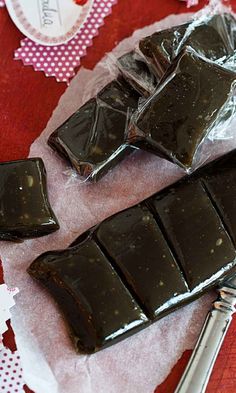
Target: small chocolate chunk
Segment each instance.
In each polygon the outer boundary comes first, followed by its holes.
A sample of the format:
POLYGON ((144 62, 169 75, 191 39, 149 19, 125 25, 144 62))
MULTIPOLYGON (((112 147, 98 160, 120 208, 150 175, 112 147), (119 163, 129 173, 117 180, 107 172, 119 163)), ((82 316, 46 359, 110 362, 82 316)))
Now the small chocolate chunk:
POLYGON ((93 240, 89 239, 78 246, 62 251, 58 251, 48 252, 37 258, 28 270, 29 274, 41 282, 46 286, 60 306, 64 313, 69 323, 71 334, 77 350, 88 353, 92 353, 126 337, 143 327, 148 323, 148 319, 132 297, 107 259, 97 245, 93 240))
POLYGON ((124 143, 127 126, 131 112, 137 107, 140 96, 123 80, 113 81, 98 93, 97 97, 92 99, 85 104, 54 132, 49 137, 48 144, 59 153, 63 157, 67 159, 80 175, 87 177, 91 180, 96 180, 103 175, 125 157, 133 151, 132 147, 124 143))
POLYGON ((0 239, 5 240, 18 241, 29 238, 39 237, 53 232, 59 228, 58 222, 51 208, 48 200, 46 182, 46 171, 43 162, 40 158, 34 158, 17 161, 5 162, 0 164, 0 188, 1 192, 0 199, 0 239))

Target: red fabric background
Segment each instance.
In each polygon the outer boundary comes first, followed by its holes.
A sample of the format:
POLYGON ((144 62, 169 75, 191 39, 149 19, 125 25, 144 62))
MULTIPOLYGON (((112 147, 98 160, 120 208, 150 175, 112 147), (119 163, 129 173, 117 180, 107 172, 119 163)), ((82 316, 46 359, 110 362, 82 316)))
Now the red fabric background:
MULTIPOLYGON (((22 36, 11 21, 5 9, 0 9, 0 120, 0 161, 23 158, 27 156, 30 145, 44 128, 60 97, 66 89, 66 85, 58 83, 52 78, 46 78, 42 72, 34 72, 30 66, 24 67, 21 62, 13 60, 13 52, 18 46, 22 36)), ((107 18, 105 25, 100 30, 99 36, 94 39, 94 43, 83 60, 82 65, 91 69, 101 58, 105 52, 109 52, 119 41, 128 36, 136 29, 152 23, 172 13, 188 12, 184 3, 177 0, 118 0, 118 4, 114 6, 112 15, 107 18)), ((236 393, 236 345, 235 340, 236 320, 234 319, 215 366, 208 388, 206 393, 236 393)), ((163 384, 157 388, 155 393, 173 393, 190 355, 190 351, 187 351, 163 384)), ((12 349, 16 348, 12 333, 10 329, 5 335, 4 340, 6 345, 12 349)), ((200 0, 200 5, 190 10, 194 11, 208 2, 204 0, 200 0)), ((236 9, 236 0, 232 0, 231 4, 236 9)), ((0 270, 0 281, 2 275, 0 270)))

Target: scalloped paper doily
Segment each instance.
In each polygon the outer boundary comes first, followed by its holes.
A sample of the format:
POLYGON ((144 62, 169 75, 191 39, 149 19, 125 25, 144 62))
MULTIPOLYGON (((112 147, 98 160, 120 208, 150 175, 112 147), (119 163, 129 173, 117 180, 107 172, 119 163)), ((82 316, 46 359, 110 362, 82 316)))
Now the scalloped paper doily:
POLYGON ((38 44, 27 38, 23 39, 21 42, 21 47, 15 51, 15 59, 22 60, 24 65, 31 65, 37 71, 43 71, 47 77, 54 76, 58 82, 68 82, 75 74, 75 68, 79 66, 81 57, 85 56, 87 48, 92 45, 92 40, 98 33, 99 28, 104 24, 104 18, 110 14, 112 7, 118 0, 95 0, 91 11, 86 21, 76 36, 67 43, 59 46, 45 46, 38 44))

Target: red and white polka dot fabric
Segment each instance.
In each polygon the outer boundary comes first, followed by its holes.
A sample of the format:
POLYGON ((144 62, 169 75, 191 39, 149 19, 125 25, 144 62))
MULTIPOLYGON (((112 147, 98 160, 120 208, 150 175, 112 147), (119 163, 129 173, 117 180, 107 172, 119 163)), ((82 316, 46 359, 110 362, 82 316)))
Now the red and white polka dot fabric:
POLYGON ((5 5, 5 1, 4 0, 0 0, 0 7, 4 7, 5 5))
POLYGON ((23 387, 24 384, 22 374, 22 370, 20 364, 20 358, 17 352, 12 353, 10 349, 5 348, 3 345, 2 338, 3 333, 8 329, 6 322, 11 318, 10 310, 15 304, 14 296, 18 293, 18 288, 8 288, 6 284, 1 284, 0 287, 0 393, 19 393, 24 392, 23 387))
POLYGON ((92 41, 94 36, 98 35, 98 29, 104 22, 104 18, 111 13, 111 8, 118 0, 94 0, 94 3, 91 12, 82 28, 80 30, 78 34, 66 44, 58 46, 45 46, 38 44, 27 38, 21 41, 21 47, 15 51, 15 59, 19 59, 23 61, 24 65, 32 65, 36 71, 43 71, 48 76, 54 76, 58 82, 68 82, 75 74, 74 69, 79 66, 81 57, 85 55, 87 47, 92 46, 92 41))
POLYGON ((5 348, 0 351, 0 393, 24 393, 23 385, 24 385, 22 370, 20 363, 20 358, 17 351, 12 353, 9 349, 5 348))

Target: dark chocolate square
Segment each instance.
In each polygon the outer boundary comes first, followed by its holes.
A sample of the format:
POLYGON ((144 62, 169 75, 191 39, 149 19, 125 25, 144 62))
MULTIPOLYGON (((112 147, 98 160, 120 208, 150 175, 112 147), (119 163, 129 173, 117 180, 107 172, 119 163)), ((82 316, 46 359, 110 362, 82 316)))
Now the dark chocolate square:
POLYGON ((165 157, 183 167, 186 171, 191 170, 195 154, 199 146, 214 125, 220 118, 220 111, 231 97, 233 87, 236 77, 235 73, 214 64, 200 57, 190 49, 186 49, 176 60, 175 65, 165 77, 165 81, 159 85, 159 87, 153 96, 148 99, 134 116, 133 120, 133 124, 130 125, 128 139, 130 144, 147 150, 160 156, 165 157))
POLYGON ((176 56, 175 52, 178 46, 179 42, 181 42, 183 38, 189 23, 185 24, 157 32, 149 36, 142 39, 139 43, 139 49, 146 59, 148 63, 152 68, 155 74, 160 78, 162 77, 167 69, 171 64, 171 63, 176 56))
POLYGON ((200 180, 192 181, 186 181, 170 188, 166 191, 157 195, 150 199, 151 203, 162 223, 165 231, 185 274, 186 280, 190 288, 193 289, 207 280, 227 264, 235 260, 236 254, 234 246, 224 226, 200 180))
POLYGON ((102 91, 98 93, 97 97, 92 99, 85 104, 54 132, 50 136, 48 141, 49 145, 70 162, 80 175, 87 177, 92 180, 96 180, 103 175, 112 167, 133 151, 133 148, 124 143, 125 134, 131 112, 137 107, 139 96, 125 81, 113 81, 105 87, 102 91))
POLYGON ((63 311, 68 321, 72 337, 77 350, 89 353, 94 352, 113 343, 127 336, 132 332, 140 329, 149 321, 122 282, 120 278, 96 243, 93 240, 89 239, 78 246, 62 251, 54 251, 46 253, 37 258, 31 266, 28 271, 31 275, 47 287, 63 311))
POLYGON ((173 305, 180 294, 188 292, 188 287, 156 221, 151 213, 145 205, 138 205, 119 213, 100 224, 96 232, 97 239, 102 246, 111 257, 128 284, 132 289, 146 313, 152 319, 169 309, 172 301, 173 305))
POLYGON ((46 182, 46 171, 43 162, 40 158, 33 158, 18 161, 6 162, 0 164, 0 188, 1 192, 0 199, 0 239, 5 240, 10 240, 14 241, 46 235, 60 228, 59 224, 51 208, 48 200, 46 182))

